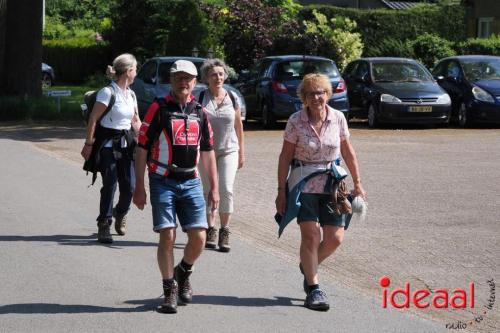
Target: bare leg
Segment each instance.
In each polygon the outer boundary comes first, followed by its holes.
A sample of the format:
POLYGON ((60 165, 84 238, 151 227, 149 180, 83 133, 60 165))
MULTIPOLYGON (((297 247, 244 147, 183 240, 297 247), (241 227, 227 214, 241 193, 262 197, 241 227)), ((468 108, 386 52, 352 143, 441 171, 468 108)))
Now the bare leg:
POLYGON ((301 233, 300 257, 305 277, 308 285, 318 284, 317 267, 318 269, 318 251, 321 239, 321 232, 320 227, 318 223, 314 221, 309 221, 305 222, 302 222, 299 224, 301 233))
POLYGON ((159 234, 159 242, 157 250, 157 258, 159 269, 163 279, 169 279, 173 278, 174 257, 173 248, 175 242, 176 236, 176 232, 175 228, 167 228, 161 230, 159 234))
POLYGON ((318 256, 318 265, 331 255, 333 254, 335 250, 339 247, 343 240, 344 236, 344 227, 328 226, 323 226, 323 239, 319 245, 318 256))
POLYGON ((195 260, 200 256, 204 248, 206 235, 206 229, 196 228, 198 229, 191 229, 187 231, 188 241, 185 247, 184 252, 184 256, 183 260, 188 264, 194 264, 195 260))
POLYGON ((221 227, 228 227, 230 221, 231 213, 221 213, 219 214, 221 225, 221 227))

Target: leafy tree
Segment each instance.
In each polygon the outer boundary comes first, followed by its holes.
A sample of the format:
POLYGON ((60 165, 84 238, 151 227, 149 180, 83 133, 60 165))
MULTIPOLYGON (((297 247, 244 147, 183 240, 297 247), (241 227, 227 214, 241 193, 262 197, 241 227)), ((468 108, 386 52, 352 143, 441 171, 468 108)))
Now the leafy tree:
POLYGON ((228 27, 223 38, 227 60, 238 70, 249 67, 254 61, 254 60, 266 55, 266 51, 270 50, 272 46, 274 37, 279 30, 282 20, 281 15, 282 11, 280 8, 267 6, 261 0, 228 0, 228 12, 223 12, 223 18, 228 27))
POLYGON ((316 11, 312 11, 316 21, 304 21, 305 31, 305 38, 316 41, 315 46, 315 53, 329 57, 335 60, 338 66, 342 69, 350 62, 360 57, 363 50, 363 45, 361 41, 361 34, 352 31, 357 27, 356 22, 344 17, 338 16, 328 20, 326 16, 316 11))

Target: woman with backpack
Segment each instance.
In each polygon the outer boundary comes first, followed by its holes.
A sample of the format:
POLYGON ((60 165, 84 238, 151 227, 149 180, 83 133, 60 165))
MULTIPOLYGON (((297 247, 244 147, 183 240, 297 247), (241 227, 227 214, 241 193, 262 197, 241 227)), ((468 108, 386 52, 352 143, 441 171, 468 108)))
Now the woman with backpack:
POLYGON ((141 122, 138 115, 138 107, 134 93, 129 87, 133 82, 136 75, 137 62, 134 56, 130 54, 122 54, 115 58, 112 66, 108 66, 106 74, 112 80, 110 84, 98 91, 88 122, 86 139, 81 154, 85 160, 84 170, 94 172, 94 179, 97 172, 101 172, 102 180, 99 214, 97 218, 98 233, 97 238, 100 243, 112 243, 113 241, 110 231, 113 216, 115 220, 115 230, 120 235, 126 235, 126 215, 130 208, 135 185, 133 154, 141 122), (113 198, 118 183, 120 193, 117 205, 113 209, 113 198))
MULTIPOLYGON (((224 61, 217 59, 207 59, 201 67, 201 80, 208 85, 208 89, 200 92, 199 101, 207 112, 213 133, 219 184, 220 201, 219 206, 219 216, 221 225, 217 243, 217 230, 215 226, 215 211, 207 206, 207 219, 209 227, 207 231, 206 248, 216 248, 216 241, 220 252, 230 252, 229 237, 229 228, 230 218, 233 211, 233 188, 236 172, 244 165, 244 147, 243 126, 240 111, 240 102, 237 96, 224 88, 224 82, 228 76, 228 68, 224 61)), ((206 198, 210 189, 207 176, 204 168, 200 167, 200 173, 206 198)))

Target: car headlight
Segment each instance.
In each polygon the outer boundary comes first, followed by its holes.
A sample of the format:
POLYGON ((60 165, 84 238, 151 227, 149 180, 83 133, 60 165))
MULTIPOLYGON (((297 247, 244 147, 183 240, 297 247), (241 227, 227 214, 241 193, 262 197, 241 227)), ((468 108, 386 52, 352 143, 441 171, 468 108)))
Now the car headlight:
POLYGON ((450 104, 451 102, 451 100, 448 94, 444 94, 442 95, 437 99, 436 103, 439 104, 450 104))
POLYGON ((402 101, 398 98, 394 96, 387 94, 382 94, 380 97, 380 101, 386 103, 401 103, 402 101))
POLYGON ((472 92, 475 99, 481 101, 485 102, 494 103, 495 102, 493 96, 484 90, 476 86, 475 85, 472 89, 472 92))

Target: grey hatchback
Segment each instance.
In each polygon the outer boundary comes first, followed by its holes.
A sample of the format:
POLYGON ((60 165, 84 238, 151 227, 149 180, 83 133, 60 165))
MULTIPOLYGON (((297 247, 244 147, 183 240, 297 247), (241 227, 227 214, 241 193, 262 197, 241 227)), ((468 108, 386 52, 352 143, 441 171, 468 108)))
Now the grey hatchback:
MULTIPOLYGON (((199 70, 206 58, 169 56, 167 57, 155 57, 146 61, 139 71, 131 87, 137 97, 140 117, 142 119, 147 110, 155 98, 164 96, 170 91, 170 68, 175 61, 182 59, 193 62, 200 74, 199 70)), ((238 90, 229 84, 225 84, 224 88, 238 96, 241 102, 241 116, 244 121, 246 114, 246 106, 244 98, 238 90)), ((194 96, 198 96, 201 91, 207 88, 206 84, 200 83, 200 76, 197 77, 198 81, 193 91, 194 96)))

